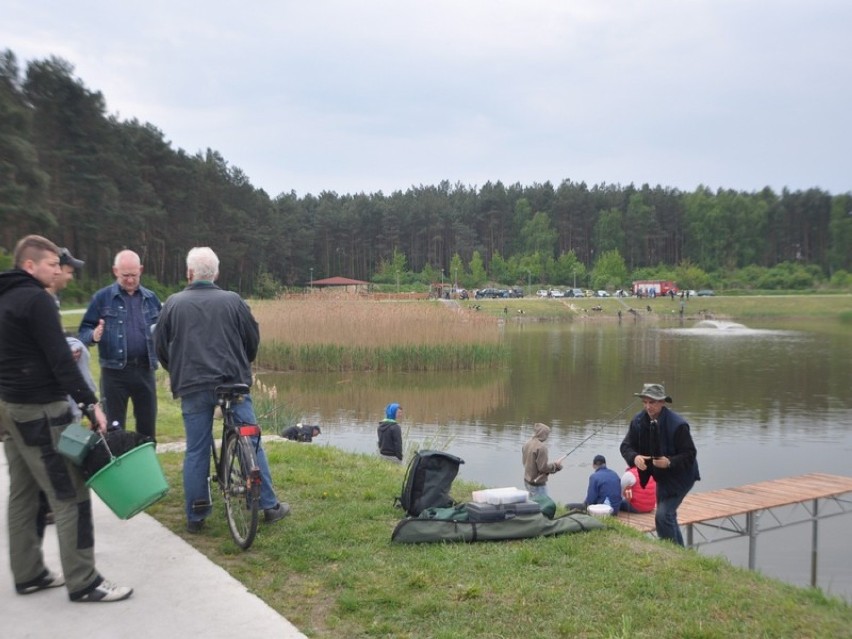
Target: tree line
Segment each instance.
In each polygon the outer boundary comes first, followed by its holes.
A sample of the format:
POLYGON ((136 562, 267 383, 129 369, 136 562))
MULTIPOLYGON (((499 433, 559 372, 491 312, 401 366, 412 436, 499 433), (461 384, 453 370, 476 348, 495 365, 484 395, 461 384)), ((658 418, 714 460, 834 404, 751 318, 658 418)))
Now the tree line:
POLYGON ((629 277, 678 276, 699 287, 738 278, 771 280, 790 272, 806 286, 830 285, 848 286, 852 254, 852 193, 833 195, 821 189, 745 192, 699 187, 690 193, 662 186, 542 182, 529 185, 489 182, 479 187, 447 182, 413 186, 404 191, 343 194, 328 191, 299 197, 293 190, 273 196, 251 185, 249 177, 211 148, 191 155, 174 147, 156 126, 107 114, 103 94, 88 89, 73 73, 73 65, 57 57, 30 61, 22 71, 12 50, 0 53, 0 244, 8 254, 17 239, 26 233, 43 233, 87 262, 81 279, 85 289, 109 279, 113 255, 125 247, 142 255, 147 282, 173 288, 184 282, 184 256, 191 246, 210 245, 222 258, 220 284, 247 295, 306 285, 308 280, 337 275, 388 284, 445 279, 476 287, 491 281, 507 284, 621 286, 629 277))

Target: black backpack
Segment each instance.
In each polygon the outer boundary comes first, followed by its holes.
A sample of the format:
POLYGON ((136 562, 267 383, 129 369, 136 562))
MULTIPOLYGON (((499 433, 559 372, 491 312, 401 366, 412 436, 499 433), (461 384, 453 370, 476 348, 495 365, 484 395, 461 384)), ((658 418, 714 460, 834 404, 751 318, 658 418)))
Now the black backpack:
POLYGON ((465 463, 461 458, 441 451, 421 450, 416 453, 410 462, 403 481, 401 495, 396 501, 398 506, 405 510, 408 515, 415 517, 428 508, 443 508, 453 506, 453 501, 449 494, 452 483, 458 473, 460 464, 465 463))

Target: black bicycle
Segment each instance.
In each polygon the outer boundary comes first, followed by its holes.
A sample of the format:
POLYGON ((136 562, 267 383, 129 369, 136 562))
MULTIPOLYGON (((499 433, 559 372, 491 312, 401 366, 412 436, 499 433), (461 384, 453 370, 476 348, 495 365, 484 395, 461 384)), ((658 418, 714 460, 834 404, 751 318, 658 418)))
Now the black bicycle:
POLYGON ((243 549, 248 549, 254 541, 258 527, 261 478, 256 452, 256 445, 251 438, 261 436, 260 426, 239 423, 234 412, 233 406, 242 402, 251 389, 246 384, 228 384, 216 387, 215 392, 223 416, 223 430, 221 448, 218 453, 215 440, 212 445, 213 466, 215 475, 212 479, 217 482, 224 502, 226 517, 231 535, 237 545, 243 549))

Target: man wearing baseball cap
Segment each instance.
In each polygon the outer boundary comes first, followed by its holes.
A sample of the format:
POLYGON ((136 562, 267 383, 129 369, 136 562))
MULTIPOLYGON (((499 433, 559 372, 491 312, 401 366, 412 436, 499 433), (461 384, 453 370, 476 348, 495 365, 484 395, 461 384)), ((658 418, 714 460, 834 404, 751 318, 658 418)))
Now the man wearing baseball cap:
POLYGON ((586 511, 589 505, 606 504, 612 509, 612 514, 617 515, 621 507, 622 499, 620 479, 617 473, 607 467, 606 458, 600 454, 596 454, 593 460, 593 471, 589 478, 587 493, 585 500, 581 503, 565 504, 569 510, 581 510, 586 511))
POLYGON ((59 259, 59 263, 62 274, 55 277, 52 285, 48 289, 57 299, 58 304, 58 294, 65 289, 73 278, 76 271, 80 270, 84 266, 85 262, 79 259, 75 258, 67 248, 60 248, 59 259))
POLYGON ((697 459, 697 453, 687 421, 665 405, 672 402, 663 384, 644 384, 641 391, 633 394, 642 399, 644 408, 631 421, 626 435, 620 447, 620 451, 627 464, 638 469, 640 486, 645 487, 652 476, 656 480, 657 502, 655 517, 657 538, 670 540, 682 546, 684 542, 677 520, 677 509, 696 481, 700 480, 697 459))

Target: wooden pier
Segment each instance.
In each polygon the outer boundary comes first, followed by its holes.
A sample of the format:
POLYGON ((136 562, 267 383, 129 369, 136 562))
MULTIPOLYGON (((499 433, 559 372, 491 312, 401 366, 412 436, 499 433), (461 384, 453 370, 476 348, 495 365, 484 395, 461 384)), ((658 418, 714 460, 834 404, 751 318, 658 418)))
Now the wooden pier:
MULTIPOLYGON (((686 531, 685 546, 692 548, 738 537, 749 537, 749 569, 755 569, 758 533, 810 522, 812 526, 811 569, 811 585, 816 585, 818 549, 818 524, 820 520, 852 512, 852 477, 818 473, 801 475, 706 492, 688 494, 678 510, 678 522, 686 531), (761 518, 770 518, 768 524, 761 525, 761 518)), ((643 532, 651 533, 655 531, 654 513, 634 514, 621 512, 618 521, 643 532)))

